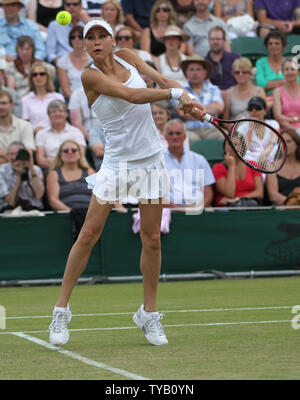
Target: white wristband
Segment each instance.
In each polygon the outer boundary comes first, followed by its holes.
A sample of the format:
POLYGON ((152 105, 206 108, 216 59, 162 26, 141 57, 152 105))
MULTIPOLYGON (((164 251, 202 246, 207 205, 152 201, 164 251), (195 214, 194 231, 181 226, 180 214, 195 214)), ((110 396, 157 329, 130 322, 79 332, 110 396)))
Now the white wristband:
POLYGON ((172 101, 173 100, 179 100, 179 98, 183 95, 184 91, 183 89, 179 88, 172 88, 170 93, 172 101))
POLYGON ((197 100, 196 96, 192 95, 194 94, 188 93, 189 96, 191 100, 197 100))

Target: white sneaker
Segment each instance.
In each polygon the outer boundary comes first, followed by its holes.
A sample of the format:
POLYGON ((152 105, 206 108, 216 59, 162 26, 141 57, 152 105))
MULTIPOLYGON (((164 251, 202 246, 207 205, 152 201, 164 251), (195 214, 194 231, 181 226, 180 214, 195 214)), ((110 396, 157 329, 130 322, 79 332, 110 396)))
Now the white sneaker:
POLYGON ((141 305, 138 311, 134 314, 133 319, 134 323, 140 328, 144 331, 146 339, 152 344, 158 346, 163 345, 167 345, 168 341, 167 339, 160 321, 163 317, 163 314, 155 313, 149 314, 144 312, 144 305, 141 305))
POLYGON ((72 318, 72 314, 68 305, 67 309, 65 310, 55 307, 53 313, 52 321, 49 327, 50 333, 49 337, 51 345, 63 345, 67 343, 69 339, 69 332, 67 326, 70 322, 72 318))

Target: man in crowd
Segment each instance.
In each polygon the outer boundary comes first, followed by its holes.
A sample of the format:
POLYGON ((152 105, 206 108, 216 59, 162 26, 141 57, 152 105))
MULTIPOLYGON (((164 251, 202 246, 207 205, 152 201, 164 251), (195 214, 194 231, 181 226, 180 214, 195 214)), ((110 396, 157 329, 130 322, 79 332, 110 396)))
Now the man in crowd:
POLYGON ((64 0, 63 3, 64 9, 70 13, 72 17, 71 23, 67 25, 62 25, 58 24, 56 20, 52 21, 48 26, 47 47, 48 53, 47 58, 49 62, 56 64, 57 60, 71 51, 72 49, 69 42, 69 34, 74 26, 79 25, 84 27, 90 18, 85 10, 83 10, 81 0, 64 0))
POLYGON ((21 118, 22 114, 22 105, 21 100, 16 90, 11 89, 6 87, 5 84, 5 70, 0 67, 0 91, 4 91, 9 93, 11 95, 13 103, 13 107, 12 112, 16 117, 21 118))
POLYGON ((156 0, 149 0, 145 1, 137 0, 122 0, 121 3, 124 12, 126 24, 134 29, 139 38, 144 28, 148 27, 150 23, 150 18, 151 10, 156 0))
MULTIPOLYGON (((224 108, 224 104, 221 92, 219 88, 211 83, 209 80, 213 70, 213 64, 199 55, 195 54, 194 55, 186 58, 181 64, 182 71, 187 79, 188 84, 185 88, 188 92, 195 96, 205 107, 207 112, 212 115, 217 116, 223 112, 224 108)), ((194 141, 207 138, 214 139, 223 139, 222 134, 211 124, 207 122, 203 122, 196 120, 189 120, 179 106, 175 104, 175 110, 178 115, 185 123, 188 135, 190 141, 194 141)))
POLYGON ((235 59, 242 57, 239 53, 225 51, 226 34, 223 28, 219 26, 215 26, 209 30, 209 43, 210 49, 206 57, 213 65, 213 72, 210 78, 211 83, 217 86, 222 90, 226 90, 232 86, 236 85, 236 81, 232 74, 232 65, 235 59))
POLYGON ((5 49, 7 61, 13 61, 16 56, 16 46, 18 38, 24 35, 31 36, 35 45, 35 57, 42 60, 46 58, 46 50, 38 25, 32 20, 19 16, 19 12, 25 5, 19 0, 1 0, 0 5, 3 9, 4 13, 4 17, 0 19, 0 44, 5 49))
POLYGON ((184 141, 186 137, 185 127, 181 120, 177 119, 172 119, 165 124, 165 137, 168 143, 168 149, 164 154, 166 166, 170 174, 171 182, 173 186, 173 191, 168 199, 172 208, 186 206, 201 206, 206 207, 210 206, 213 200, 213 188, 212 186, 215 182, 214 176, 210 167, 206 159, 201 155, 189 150, 184 150, 184 141))
POLYGON ((12 112, 14 106, 13 102, 12 97, 7 91, 0 90, 0 164, 8 162, 7 148, 10 143, 14 141, 21 141, 30 152, 31 154, 35 150, 34 135, 33 129, 30 123, 13 115, 12 112))
POLYGON ((13 141, 8 147, 8 163, 0 165, 0 212, 2 212, 6 209, 13 208, 20 206, 25 210, 36 209, 44 209, 42 199, 44 192, 43 175, 41 169, 33 163, 33 158, 29 151, 27 151, 23 143, 19 141, 13 141))
MULTIPOLYGON (((227 30, 225 22, 219 18, 216 17, 210 13, 209 6, 212 0, 193 0, 193 3, 196 10, 195 14, 183 25, 183 29, 186 34, 190 37, 189 43, 194 46, 194 51, 198 54, 204 57, 208 54, 209 48, 208 33, 212 27, 217 26, 221 26, 224 30, 226 34, 226 40, 227 38, 227 30)), ((230 51, 230 46, 226 41, 226 50, 230 51)))

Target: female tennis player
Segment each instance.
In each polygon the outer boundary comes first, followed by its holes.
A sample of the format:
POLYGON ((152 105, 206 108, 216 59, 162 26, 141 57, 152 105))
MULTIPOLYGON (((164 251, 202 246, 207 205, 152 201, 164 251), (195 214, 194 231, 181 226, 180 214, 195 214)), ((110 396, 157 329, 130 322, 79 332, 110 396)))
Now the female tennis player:
POLYGON ((106 147, 104 159, 100 171, 86 179, 93 193, 85 221, 77 240, 72 248, 68 258, 59 298, 54 309, 52 322, 50 326, 50 342, 54 345, 63 345, 70 339, 67 326, 71 319, 69 301, 73 288, 86 266, 93 247, 99 239, 113 203, 122 198, 125 193, 133 194, 139 201, 141 219, 140 232, 142 247, 140 266, 143 277, 143 303, 133 318, 136 325, 144 331, 147 340, 154 345, 167 345, 168 341, 160 322, 162 316, 156 309, 156 301, 161 262, 160 231, 162 208, 162 199, 166 193, 170 191, 169 177, 163 161, 161 141, 153 120, 149 103, 169 99, 180 100, 183 109, 190 117, 202 120, 205 113, 204 107, 183 90, 177 82, 167 79, 143 61, 129 49, 122 49, 114 54, 113 49, 115 43, 112 29, 108 23, 100 19, 88 21, 84 29, 84 40, 87 51, 94 63, 82 74, 83 86, 88 100, 99 119, 106 135, 106 147), (139 72, 152 78, 161 89, 148 89, 139 72))

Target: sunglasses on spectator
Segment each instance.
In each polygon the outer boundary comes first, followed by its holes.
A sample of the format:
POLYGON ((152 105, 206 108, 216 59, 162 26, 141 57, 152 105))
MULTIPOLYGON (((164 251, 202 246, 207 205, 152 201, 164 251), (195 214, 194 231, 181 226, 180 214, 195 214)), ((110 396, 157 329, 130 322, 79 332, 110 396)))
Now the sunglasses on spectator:
POLYGON ((73 6, 78 6, 82 3, 81 2, 71 3, 65 2, 64 5, 68 7, 73 6))
POLYGON ((126 35, 122 36, 117 36, 116 40, 117 38, 118 42, 119 40, 123 40, 123 39, 127 41, 128 41, 133 38, 131 37, 133 36, 126 35))
POLYGON ((251 106, 248 108, 248 111, 253 111, 254 110, 259 111, 263 110, 263 108, 259 106, 255 105, 251 106))
POLYGON ((36 72, 32 73, 33 78, 34 77, 41 76, 45 76, 48 74, 45 72, 36 72))
POLYGON ((179 131, 170 131, 166 133, 168 134, 166 135, 173 136, 174 135, 179 136, 183 134, 183 132, 179 131))
POLYGON ((251 72, 247 70, 237 70, 233 72, 235 73, 233 74, 237 75, 244 74, 242 75, 248 74, 251 72))
POLYGON ((168 7, 158 7, 156 10, 156 12, 160 12, 161 11, 166 12, 164 13, 170 12, 170 8, 168 7))
POLYGON ((63 151, 61 152, 68 154, 66 153, 71 153, 69 152, 74 153, 75 153, 79 150, 76 148, 66 148, 61 150, 63 151))
POLYGON ((71 35, 70 39, 73 40, 77 38, 79 39, 83 39, 83 34, 73 34, 75 35, 71 35))

